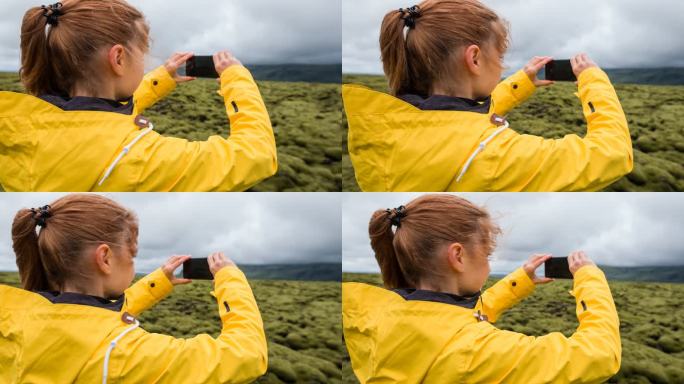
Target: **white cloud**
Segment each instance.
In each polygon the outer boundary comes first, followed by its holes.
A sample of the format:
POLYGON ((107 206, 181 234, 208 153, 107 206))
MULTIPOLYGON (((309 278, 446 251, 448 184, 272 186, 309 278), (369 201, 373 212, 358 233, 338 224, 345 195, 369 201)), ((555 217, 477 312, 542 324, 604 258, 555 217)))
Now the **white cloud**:
MULTIPOLYGON (((599 2, 590 0, 564 1, 520 0, 484 0, 482 1, 511 23, 512 43, 505 61, 512 71, 520 68, 532 57, 538 55, 549 55, 559 58, 568 58, 575 53, 586 52, 601 66, 608 68, 684 66, 684 24, 680 20, 684 10, 684 2, 673 0, 656 0, 647 2, 636 0, 607 0, 599 2)), ((348 73, 382 73, 378 41, 380 24, 386 12, 414 4, 401 0, 375 0, 371 2, 360 0, 345 0, 342 6, 343 28, 343 72, 348 73)))

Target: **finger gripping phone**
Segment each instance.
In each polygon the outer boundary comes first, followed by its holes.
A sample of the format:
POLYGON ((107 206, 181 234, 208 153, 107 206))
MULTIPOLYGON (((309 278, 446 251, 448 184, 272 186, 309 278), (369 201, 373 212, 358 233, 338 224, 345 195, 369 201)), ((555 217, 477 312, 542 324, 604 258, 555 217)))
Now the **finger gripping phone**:
POLYGON ((198 77, 203 78, 219 78, 219 74, 216 71, 212 56, 194 56, 186 62, 186 76, 198 77))
POLYGON ((546 64, 545 69, 545 79, 555 81, 578 81, 572 69, 571 65, 570 60, 553 60, 546 64))
POLYGON ((569 266, 567 257, 555 257, 548 259, 545 263, 545 277, 551 278, 566 279, 573 279, 573 276, 569 269, 569 266))
POLYGON ((213 275, 210 270, 207 258, 193 258, 189 259, 183 263, 183 277, 190 279, 213 280, 213 275))

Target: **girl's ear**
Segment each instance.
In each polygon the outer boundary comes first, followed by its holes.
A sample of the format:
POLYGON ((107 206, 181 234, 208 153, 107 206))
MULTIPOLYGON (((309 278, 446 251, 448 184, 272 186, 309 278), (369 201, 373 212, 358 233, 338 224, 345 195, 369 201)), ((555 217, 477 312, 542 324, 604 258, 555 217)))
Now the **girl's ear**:
POLYGON ((95 250, 95 263, 98 270, 103 274, 107 275, 111 274, 112 270, 113 257, 113 253, 109 245, 105 244, 100 244, 95 250))
POLYGON ((465 271, 464 258, 465 251, 463 246, 459 243, 451 243, 447 248, 447 261, 452 270, 461 273, 465 271))
POLYGON ((109 49, 107 59, 108 57, 108 64, 111 69, 115 74, 119 76, 123 76, 125 72, 124 69, 124 58, 126 51, 124 47, 120 44, 116 44, 109 49))
POLYGON ((481 50, 478 46, 473 44, 465 48, 464 53, 464 57, 465 65, 467 69, 471 74, 476 75, 480 75, 482 62, 481 64, 482 55, 481 50))

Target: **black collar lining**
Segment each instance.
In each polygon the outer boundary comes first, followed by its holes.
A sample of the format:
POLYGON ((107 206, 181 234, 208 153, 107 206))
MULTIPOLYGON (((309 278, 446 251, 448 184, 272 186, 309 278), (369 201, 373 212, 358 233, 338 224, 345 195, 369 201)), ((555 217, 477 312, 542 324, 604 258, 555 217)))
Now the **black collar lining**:
POLYGON ((441 95, 434 95, 427 97, 414 94, 406 94, 398 96, 398 98, 422 110, 447 111, 453 111, 472 112, 484 114, 488 114, 491 106, 491 95, 482 101, 479 101, 466 98, 456 97, 441 95))
POLYGON ((113 100, 102 98, 78 96, 71 98, 62 96, 45 94, 38 97, 41 99, 65 111, 93 111, 118 113, 128 115, 132 115, 134 105, 132 96, 126 99, 120 100, 113 100))
POLYGON ((392 289, 392 291, 398 294, 407 301, 422 301, 435 302, 458 306, 470 309, 474 309, 480 297, 481 293, 479 292, 472 296, 467 297, 449 293, 425 290, 413 289, 392 289))
POLYGON ((35 293, 37 293, 44 297, 54 304, 72 304, 89 306, 106 309, 117 312, 120 312, 125 301, 125 295, 123 294, 114 301, 105 298, 83 294, 69 292, 47 291, 40 291, 35 293))

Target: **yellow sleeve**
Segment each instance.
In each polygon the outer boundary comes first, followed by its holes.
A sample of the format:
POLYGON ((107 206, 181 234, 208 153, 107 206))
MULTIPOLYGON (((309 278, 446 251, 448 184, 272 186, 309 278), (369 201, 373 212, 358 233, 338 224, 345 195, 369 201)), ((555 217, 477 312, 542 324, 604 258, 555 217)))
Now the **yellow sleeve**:
MULTIPOLYGON (((166 335, 148 333, 138 329, 128 337, 124 337, 117 346, 120 355, 113 355, 109 372, 111 377, 125 378, 126 382, 138 382, 177 383, 180 378, 192 378, 192 382, 203 383, 249 383, 266 373, 268 363, 267 344, 262 319, 255 299, 244 274, 236 267, 231 266, 219 270, 215 277, 215 290, 214 295, 217 299, 218 311, 222 324, 222 331, 216 339, 205 333, 189 339, 179 339, 166 335)), ((196 313, 188 316, 205 317, 209 314, 196 313)))
POLYGON ((487 315, 489 321, 494 323, 504 311, 510 308, 531 294, 535 290, 535 285, 524 270, 521 267, 505 277, 484 292, 481 297, 480 305, 476 308, 481 310, 483 314, 487 315))
POLYGON ((633 168, 633 152, 631 139, 626 119, 617 95, 607 75, 600 68, 590 68, 581 73, 579 80, 579 92, 588 126, 586 137, 582 138, 577 135, 568 135, 561 139, 546 139, 530 135, 521 135, 510 129, 504 131, 490 142, 464 177, 462 188, 467 186, 467 179, 482 178, 488 180, 481 190, 496 191, 594 191, 602 189, 629 173, 633 168))
POLYGON ((139 280, 124 291, 125 299, 124 304, 122 308, 122 312, 127 312, 135 317, 156 304, 171 293, 173 289, 173 285, 159 267, 157 270, 139 280))
MULTIPOLYGON (((97 189, 105 191, 190 191, 194 192, 215 191, 243 191, 275 173, 277 169, 276 143, 268 113, 258 88, 250 73, 245 67, 236 65, 228 68, 221 75, 221 90, 230 124, 230 133, 229 137, 213 136, 205 141, 189 141, 184 139, 162 136, 153 131, 143 137, 132 147, 130 151, 114 169, 110 177, 97 189)), ((135 132, 127 142, 131 141, 139 133, 135 132)))
POLYGON ((560 383, 601 383, 618 372, 621 362, 621 346, 618 314, 606 279, 602 271, 594 266, 585 266, 576 272, 573 293, 576 299, 576 310, 579 326, 574 334, 569 338, 558 332, 539 337, 528 336, 514 332, 499 330, 488 324, 483 324, 480 333, 473 339, 471 352, 463 355, 467 359, 464 382, 560 383))
POLYGON ((502 116, 506 115, 511 110, 519 105, 531 97, 537 88, 524 71, 520 70, 503 81, 499 83, 492 93, 492 112, 502 116))
POLYGON ((133 100, 135 107, 135 115, 141 113, 174 90, 177 85, 175 81, 164 67, 165 66, 160 66, 144 76, 142 81, 134 93, 133 100))

